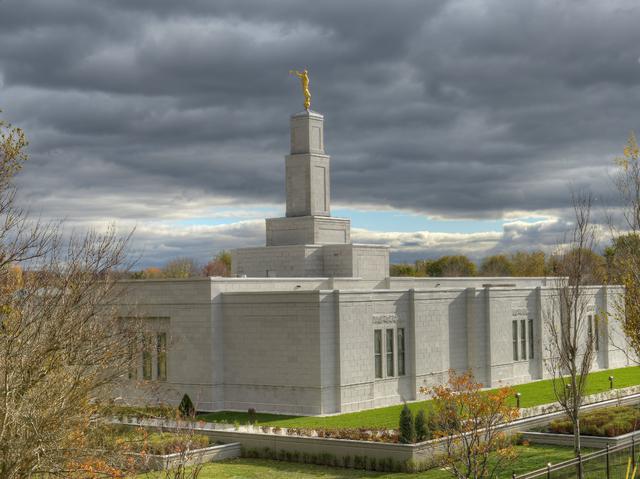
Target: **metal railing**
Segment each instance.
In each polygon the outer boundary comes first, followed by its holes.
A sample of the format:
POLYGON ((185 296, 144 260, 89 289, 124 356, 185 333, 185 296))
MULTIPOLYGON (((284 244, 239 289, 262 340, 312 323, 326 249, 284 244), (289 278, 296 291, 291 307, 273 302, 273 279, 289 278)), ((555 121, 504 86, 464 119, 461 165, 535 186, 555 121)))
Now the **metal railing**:
POLYGON ((537 478, 552 479, 624 479, 627 471, 629 458, 631 458, 633 468, 640 460, 639 454, 640 448, 633 437, 630 440, 612 447, 608 446, 604 449, 556 464, 550 464, 546 467, 520 475, 513 474, 512 479, 533 479, 537 478))

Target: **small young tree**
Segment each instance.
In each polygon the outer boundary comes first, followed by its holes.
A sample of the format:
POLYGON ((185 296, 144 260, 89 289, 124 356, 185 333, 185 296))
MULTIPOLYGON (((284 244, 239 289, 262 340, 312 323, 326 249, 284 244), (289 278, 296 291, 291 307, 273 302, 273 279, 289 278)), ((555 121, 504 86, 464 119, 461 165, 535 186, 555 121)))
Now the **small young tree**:
POLYGON ((256 409, 254 408, 249 408, 248 411, 248 423, 252 425, 256 424, 257 420, 257 416, 256 409))
POLYGON ((571 195, 575 217, 574 227, 556 261, 558 277, 555 281, 555 286, 546 307, 543 311, 543 317, 548 335, 546 367, 551 375, 555 397, 572 423, 574 432, 574 450, 577 456, 580 452, 580 409, 582 405, 587 380, 595 355, 595 336, 599 323, 598 315, 593 315, 590 322, 587 309, 592 295, 585 287, 592 275, 591 253, 595 245, 596 231, 590 220, 592 201, 591 194, 571 195))
POLYGON ((425 441, 429 436, 428 426, 424 409, 420 409, 415 417, 415 425, 416 441, 419 442, 425 441))
POLYGON ((184 394, 178 409, 181 417, 185 418, 189 418, 195 416, 195 408, 191 399, 188 394, 184 394))
POLYGON ((412 412, 405 402, 400 414, 399 425, 399 430, 400 442, 404 444, 410 444, 415 442, 416 434, 412 412))
POLYGON ((470 372, 457 374, 451 369, 447 384, 430 388, 421 388, 421 392, 432 396, 432 413, 430 417, 433 438, 441 438, 444 448, 444 453, 441 459, 442 464, 451 475, 459 479, 495 478, 515 457, 515 449, 505 433, 501 430, 501 426, 510 423, 519 416, 518 410, 507 403, 512 394, 511 388, 502 388, 494 391, 482 392, 482 385, 474 380, 470 372))

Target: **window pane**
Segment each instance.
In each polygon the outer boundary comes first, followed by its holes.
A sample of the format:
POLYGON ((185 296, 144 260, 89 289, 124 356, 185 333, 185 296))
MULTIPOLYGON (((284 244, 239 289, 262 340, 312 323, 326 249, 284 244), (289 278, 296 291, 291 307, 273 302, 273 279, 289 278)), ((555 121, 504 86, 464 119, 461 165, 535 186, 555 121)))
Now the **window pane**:
POLYGON ((593 341, 594 346, 596 353, 599 349, 599 341, 598 326, 596 317, 592 316, 593 315, 588 315, 588 332, 590 340, 593 341))
POLYGON ((152 364, 151 337, 145 337, 142 355, 143 361, 143 380, 152 380, 152 364))
POLYGON ((512 323, 512 327, 513 347, 513 360, 516 361, 518 360, 518 321, 513 319, 512 323))
POLYGON ((134 341, 129 344, 129 366, 128 375, 129 379, 136 380, 138 372, 138 363, 136 351, 136 345, 134 341))
POLYGON ((527 328, 526 327, 526 320, 522 319, 520 323, 521 327, 521 359, 526 360, 527 356, 527 351, 526 332, 527 328))
POLYGON ((375 374, 375 378, 382 378, 382 334, 381 330, 374 330, 374 352, 375 374))
POLYGON ((404 328, 399 328, 397 331, 397 347, 398 369, 398 375, 405 375, 405 347, 404 328))
POLYGON ((159 333, 157 336, 157 380, 167 380, 166 365, 166 333, 159 333))
POLYGON ((595 344, 595 350, 599 352, 599 333, 600 325, 597 316, 594 316, 594 324, 595 344))
POLYGON ((534 358, 534 344, 533 337, 534 339, 533 332, 533 319, 529 319, 528 321, 529 325, 529 339, 528 337, 529 343, 529 358, 532 359, 534 358))
POLYGON ((394 376, 394 367, 393 350, 394 346, 393 329, 386 329, 386 346, 387 368, 387 376, 394 376))

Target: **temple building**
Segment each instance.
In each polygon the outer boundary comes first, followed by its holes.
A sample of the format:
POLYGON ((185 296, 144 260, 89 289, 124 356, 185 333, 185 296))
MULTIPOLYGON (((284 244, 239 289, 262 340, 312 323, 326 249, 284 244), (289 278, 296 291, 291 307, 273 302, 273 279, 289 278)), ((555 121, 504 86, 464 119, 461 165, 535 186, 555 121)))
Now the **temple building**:
MULTIPOLYGON (((545 315, 558 290, 554 278, 414 278, 389 276, 389 247, 351 243, 349 219, 330 216, 330 158, 325 152, 323 115, 307 110, 290 117, 291 135, 290 154, 286 156, 286 217, 266 219, 266 246, 233 250, 232 257, 233 278, 216 277, 178 280, 132 280, 121 306, 124 316, 133 309, 146 325, 146 346, 118 395, 131 402, 177 402, 187 392, 200 411, 247 410, 309 415, 348 412, 422 399, 419 388, 445 382, 449 369, 472 371, 476 379, 488 387, 525 382, 549 377, 545 363, 548 342, 545 315)), ((587 319, 595 329, 597 349, 594 370, 628 365, 625 352, 618 349, 613 338, 620 332, 615 321, 595 321, 612 309, 622 290, 609 286, 593 286, 585 289, 588 295, 587 319)))

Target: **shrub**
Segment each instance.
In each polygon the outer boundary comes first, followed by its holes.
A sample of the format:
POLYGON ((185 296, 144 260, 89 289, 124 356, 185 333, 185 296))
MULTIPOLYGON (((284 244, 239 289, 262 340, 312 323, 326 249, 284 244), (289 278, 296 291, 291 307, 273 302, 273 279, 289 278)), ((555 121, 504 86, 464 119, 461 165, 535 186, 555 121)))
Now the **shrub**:
MULTIPOLYGON (((599 436, 614 437, 640 429, 640 410, 638 407, 626 406, 617 406, 619 407, 604 408, 584 414, 581 418, 581 434, 591 436, 599 436)), ((548 431, 560 434, 573 434, 573 426, 570 420, 562 418, 551 422, 548 427, 548 431)))
POLYGON ((249 408, 248 411, 248 423, 252 425, 254 425, 257 421, 257 417, 255 408, 249 408))
POLYGON ((385 462, 385 471, 389 472, 393 472, 394 470, 394 462, 392 458, 387 458, 385 462))
POLYGON ((427 427, 427 423, 424 409, 421 409, 418 413, 415 418, 415 429, 416 441, 419 442, 425 441, 429 436, 429 432, 427 427))
POLYGON ((399 423, 400 437, 399 436, 400 443, 406 444, 410 444, 415 442, 416 433, 413 418, 412 413, 406 403, 401 411, 399 423))
POLYGON ((405 472, 414 473, 418 472, 418 466, 416 462, 412 459, 407 459, 404 465, 404 470, 405 472))
POLYGON ((178 409, 181 417, 186 418, 195 416, 195 408, 188 394, 185 393, 182 399, 178 409))

